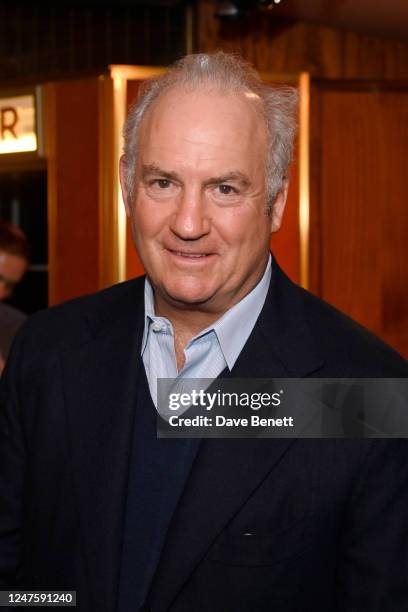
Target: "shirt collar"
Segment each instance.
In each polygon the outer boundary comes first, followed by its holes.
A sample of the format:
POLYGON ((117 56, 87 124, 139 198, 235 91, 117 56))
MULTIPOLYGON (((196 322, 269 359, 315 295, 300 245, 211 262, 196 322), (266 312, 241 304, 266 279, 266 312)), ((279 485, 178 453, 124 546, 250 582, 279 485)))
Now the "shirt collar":
MULTIPOLYGON (((249 337, 262 309, 268 292, 272 271, 272 261, 270 254, 264 274, 260 281, 246 296, 226 312, 221 318, 195 336, 190 343, 210 332, 215 332, 228 367, 231 370, 249 337), (239 327, 239 334, 235 333, 239 327)), ((152 285, 146 276, 144 295, 145 306, 144 329, 141 352, 143 356, 148 339, 150 322, 160 317, 155 316, 154 303, 154 295, 152 285)))
POLYGON ((231 370, 248 339, 253 329, 262 309, 267 295, 271 277, 272 269, 271 256, 269 255, 268 262, 264 273, 261 279, 255 287, 241 300, 231 308, 219 319, 211 326, 217 335, 224 356, 229 369, 231 370))

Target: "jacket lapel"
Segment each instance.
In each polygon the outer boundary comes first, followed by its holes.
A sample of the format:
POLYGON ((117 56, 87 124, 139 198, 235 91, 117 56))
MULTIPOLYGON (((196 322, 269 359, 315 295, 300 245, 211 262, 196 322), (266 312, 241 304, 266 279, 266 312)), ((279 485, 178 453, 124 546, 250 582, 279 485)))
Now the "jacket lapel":
MULTIPOLYGON (((215 539, 253 492, 265 479, 294 441, 290 438, 265 440, 249 439, 207 439, 202 441, 185 490, 172 521, 150 594, 152 609, 156 612, 167 610, 215 539)), ((248 341, 229 376, 244 378, 268 378, 303 377, 318 371, 323 362, 316 349, 303 311, 301 290, 292 284, 274 261, 272 279, 265 305, 248 341)))
POLYGON ((311 375, 323 366, 324 362, 315 344, 313 333, 309 325, 304 308, 303 295, 304 291, 290 281, 280 268, 275 260, 273 260, 272 275, 268 294, 263 308, 252 333, 239 357, 231 374, 236 377, 273 378, 283 377, 300 378, 311 375))
POLYGON ((125 503, 136 387, 140 368, 140 346, 143 323, 142 311, 135 306, 139 303, 143 307, 143 299, 132 294, 121 303, 121 308, 109 308, 107 320, 94 320, 90 322, 93 327, 90 339, 84 344, 64 350, 61 355, 63 367, 65 403, 75 488, 79 506, 80 522, 85 551, 85 559, 92 609, 106 611, 115 610, 120 562, 123 519, 125 503))

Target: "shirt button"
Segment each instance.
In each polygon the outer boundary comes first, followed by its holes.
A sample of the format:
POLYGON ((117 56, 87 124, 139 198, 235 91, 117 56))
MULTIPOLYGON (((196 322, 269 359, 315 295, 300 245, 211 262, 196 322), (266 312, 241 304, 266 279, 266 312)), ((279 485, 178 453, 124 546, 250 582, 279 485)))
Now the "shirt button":
POLYGON ((162 324, 160 322, 156 321, 152 323, 152 330, 155 332, 160 332, 162 329, 162 324))

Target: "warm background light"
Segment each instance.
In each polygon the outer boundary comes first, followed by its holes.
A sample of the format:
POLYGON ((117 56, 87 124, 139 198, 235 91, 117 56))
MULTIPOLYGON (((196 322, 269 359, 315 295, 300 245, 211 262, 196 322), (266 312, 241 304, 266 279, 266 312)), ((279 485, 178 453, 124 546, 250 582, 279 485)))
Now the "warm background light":
POLYGON ((0 99, 0 154, 7 154, 20 152, 37 151, 37 140, 35 122, 35 100, 33 95, 24 95, 22 96, 8 97, 0 99))

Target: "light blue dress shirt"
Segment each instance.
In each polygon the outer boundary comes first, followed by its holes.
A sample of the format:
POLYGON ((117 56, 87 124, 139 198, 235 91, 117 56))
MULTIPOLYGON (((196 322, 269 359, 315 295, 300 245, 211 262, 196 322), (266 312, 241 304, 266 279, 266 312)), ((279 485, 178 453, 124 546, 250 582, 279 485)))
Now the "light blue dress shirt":
POLYGON ((174 344, 174 331, 171 323, 167 318, 155 316, 153 289, 148 279, 145 280, 145 324, 141 352, 152 399, 157 409, 157 378, 164 378, 182 379, 187 378, 215 378, 227 367, 231 370, 249 337, 263 307, 267 294, 271 277, 271 255, 269 259, 262 280, 239 302, 231 308, 218 320, 192 338, 184 349, 185 357, 185 363, 182 370, 178 373, 174 344))

